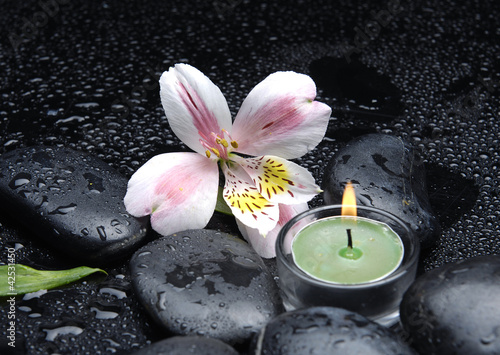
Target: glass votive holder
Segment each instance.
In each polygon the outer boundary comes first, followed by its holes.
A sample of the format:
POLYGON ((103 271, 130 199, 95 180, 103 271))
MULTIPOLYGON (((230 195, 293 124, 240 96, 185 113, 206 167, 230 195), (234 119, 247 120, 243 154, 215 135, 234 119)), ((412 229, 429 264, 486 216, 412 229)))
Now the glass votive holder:
POLYGON ((360 314, 385 326, 391 326, 399 320, 399 306, 404 293, 415 279, 420 249, 420 243, 418 238, 404 222, 397 217, 387 212, 367 206, 357 206, 357 216, 376 222, 382 222, 391 228, 400 238, 404 248, 403 257, 399 266, 394 272, 380 279, 362 283, 348 284, 325 281, 311 276, 298 267, 294 260, 292 252, 292 242, 296 235, 306 226, 310 225, 316 221, 341 216, 342 205, 329 205, 311 209, 296 216, 283 226, 276 241, 277 267, 279 278, 279 283, 284 305, 288 311, 301 308, 317 306, 329 306, 343 308, 360 314))

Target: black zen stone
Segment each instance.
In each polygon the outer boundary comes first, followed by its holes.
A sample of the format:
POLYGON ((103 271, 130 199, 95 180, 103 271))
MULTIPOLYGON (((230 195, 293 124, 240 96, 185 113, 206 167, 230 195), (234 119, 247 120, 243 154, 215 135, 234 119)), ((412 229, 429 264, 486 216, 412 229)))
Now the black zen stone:
POLYGON ((131 259, 130 266, 134 287, 141 302, 151 316, 171 334, 182 335, 199 335, 212 337, 231 344, 244 343, 263 327, 271 318, 283 311, 282 304, 276 283, 261 259, 247 243, 238 238, 228 234, 211 230, 190 230, 158 239, 139 249, 131 259))
POLYGON ((253 344, 258 354, 277 355, 281 354, 292 355, 315 354, 377 354, 383 355, 392 354, 416 354, 411 348, 387 328, 375 323, 360 315, 340 308, 328 307, 313 307, 293 311, 282 314, 270 321, 263 330, 258 341, 253 344))
POLYGON ((423 161, 419 155, 410 145, 399 138, 383 134, 367 134, 351 141, 334 155, 325 170, 323 182, 324 200, 326 204, 340 204, 346 182, 351 181, 356 191, 357 201, 359 205, 375 207, 394 214, 408 224, 418 236, 423 247, 429 247, 436 239, 440 230, 438 219, 433 213, 430 205, 427 191, 425 170, 423 161))
POLYGON ((401 320, 404 328, 410 335, 415 348, 423 354, 500 354, 500 256, 483 256, 448 264, 421 275, 406 292, 401 305, 401 320))
POLYGON ((238 355, 237 351, 229 345, 219 340, 211 338, 196 336, 175 336, 154 343, 147 347, 132 353, 132 355, 156 355, 160 354, 177 355, 184 355, 188 354, 199 355, 205 355, 209 354, 218 355, 238 355))
POLYGON ((123 198, 126 192, 127 180, 103 161, 84 153, 65 148, 46 147, 38 146, 16 150, 3 154, 0 161, 0 201, 3 208, 2 213, 8 215, 22 226, 27 228, 33 237, 43 239, 54 248, 64 253, 64 255, 94 264, 101 264, 121 258, 129 254, 147 234, 147 224, 127 214, 123 202, 123 198))

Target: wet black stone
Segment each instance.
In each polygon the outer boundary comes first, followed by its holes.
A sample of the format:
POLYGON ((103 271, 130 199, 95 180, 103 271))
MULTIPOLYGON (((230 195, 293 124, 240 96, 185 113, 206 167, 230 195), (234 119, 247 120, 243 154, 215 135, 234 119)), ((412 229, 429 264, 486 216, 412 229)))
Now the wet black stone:
POLYGON ((285 354, 289 355, 320 354, 415 354, 412 349, 387 328, 373 322, 358 314, 343 309, 330 307, 313 307, 293 311, 282 314, 270 321, 262 331, 260 338, 252 345, 257 349, 256 354, 271 355, 285 354))
POLYGON ((147 230, 146 222, 137 219, 127 214, 123 202, 127 184, 127 180, 104 162, 90 155, 65 148, 37 146, 13 151, 2 155, 0 162, 0 203, 4 207, 2 212, 18 222, 20 228, 26 228, 34 238, 41 239, 65 255, 95 264, 103 264, 126 256, 145 238, 147 230))
POLYGON ((238 238, 225 233, 208 230, 190 230, 156 240, 139 249, 131 259, 130 266, 134 287, 141 302, 152 317, 170 333, 178 335, 197 335, 213 337, 231 344, 244 343, 273 317, 283 311, 276 283, 262 260, 247 243, 238 238))
MULTIPOLYGON (((108 353, 127 354, 156 339, 162 339, 156 332, 157 327, 148 320, 134 294, 126 266, 122 266, 109 271, 107 276, 97 274, 75 283, 54 289, 18 296, 15 300, 15 319, 2 316, 2 324, 7 324, 11 320, 15 320, 16 336, 15 348, 8 346, 6 337, 0 340, 0 354, 15 354, 14 349, 21 354, 104 354, 108 353)), ((5 298, 0 298, 0 306, 8 305, 5 298)))
POLYGON ((170 338, 157 342, 147 347, 132 353, 132 355, 157 355, 161 354, 176 355, 184 355, 188 354, 201 355, 213 354, 214 355, 238 355, 237 351, 229 345, 221 341, 216 339, 197 336, 175 336, 170 338))
POLYGON ((428 247, 434 242, 438 235, 440 229, 438 220, 434 214, 430 205, 427 191, 425 169, 423 161, 417 152, 410 145, 399 138, 383 134, 368 134, 351 141, 337 152, 331 159, 325 171, 322 187, 324 191, 324 200, 326 204, 340 204, 346 182, 351 181, 355 187, 358 204, 382 209, 397 216, 407 223, 420 239, 423 247, 428 247))
POLYGON ((483 256, 448 264, 433 270, 419 277, 407 291, 401 304, 401 320, 405 329, 411 336, 414 346, 421 354, 500 354, 500 256, 483 256))

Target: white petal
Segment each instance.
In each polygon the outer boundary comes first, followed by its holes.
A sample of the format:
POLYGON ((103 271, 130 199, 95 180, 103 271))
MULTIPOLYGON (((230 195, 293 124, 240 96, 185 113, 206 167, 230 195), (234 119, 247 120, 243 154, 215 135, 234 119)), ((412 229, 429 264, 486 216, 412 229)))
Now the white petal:
POLYGON ((231 209, 232 213, 239 221, 248 226, 257 229, 262 233, 266 233, 275 227, 279 217, 279 210, 278 205, 267 201, 257 190, 250 178, 241 167, 235 164, 229 168, 226 164, 222 164, 222 169, 226 179, 223 195, 226 202, 231 209))
POLYGON ((188 229, 197 229, 205 227, 214 212, 218 187, 218 167, 216 162, 195 153, 168 153, 155 156, 143 165, 129 180, 127 191, 124 201, 127 211, 134 216, 139 217, 151 214, 151 224, 154 230, 163 235, 167 235, 188 229))
POLYGON ((278 72, 270 75, 252 90, 243 103, 235 119, 233 126, 232 137, 238 144, 238 152, 256 156, 268 154, 290 159, 299 157, 311 150, 323 139, 329 120, 331 112, 330 107, 314 100, 316 96, 316 85, 309 76, 292 72, 278 72))
POLYGON ((252 179, 259 192, 270 202, 284 204, 295 204, 309 201, 317 194, 321 192, 319 186, 315 184, 314 178, 307 169, 285 159, 274 156, 264 156, 253 158, 243 158, 233 155, 232 157, 247 173, 252 179))
POLYGON ((281 204, 279 205, 280 217, 276 226, 269 232, 265 236, 261 235, 257 229, 251 228, 243 224, 237 220, 237 224, 240 231, 243 236, 260 256, 264 258, 272 258, 276 256, 276 251, 275 247, 278 234, 282 227, 294 216, 308 209, 307 203, 301 203, 303 204, 291 205, 285 205, 281 204))
POLYGON ((206 148, 200 144, 200 138, 210 138, 212 133, 222 136, 222 128, 230 132, 232 124, 230 112, 226 101, 220 90, 212 81, 196 68, 186 64, 178 64, 163 73, 160 79, 160 95, 163 107, 169 123, 173 131, 185 144, 198 153, 205 154, 206 148))

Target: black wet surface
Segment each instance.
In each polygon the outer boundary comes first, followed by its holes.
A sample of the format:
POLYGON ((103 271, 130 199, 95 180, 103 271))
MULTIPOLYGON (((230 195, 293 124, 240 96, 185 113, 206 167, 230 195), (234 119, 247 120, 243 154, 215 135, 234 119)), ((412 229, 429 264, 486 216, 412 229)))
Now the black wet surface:
POLYGON ((84 263, 101 265, 127 257, 141 245, 147 236, 148 226, 147 218, 137 219, 127 213, 123 199, 127 186, 127 179, 99 159, 80 151, 55 147, 37 146, 23 149, 17 149, 3 154, 0 163, 0 200, 2 215, 26 227, 34 238, 41 240, 59 251, 84 263))
POLYGON ((202 335, 218 339, 230 344, 237 344, 241 346, 249 341, 270 320, 284 311, 278 289, 273 276, 268 270, 262 260, 250 246, 239 238, 231 235, 210 230, 189 230, 158 239, 139 249, 131 259, 129 267, 135 294, 149 314, 166 333, 191 336, 202 335))
POLYGON ((386 328, 369 320, 358 314, 340 308, 328 307, 312 307, 284 313, 275 318, 263 329, 261 337, 261 345, 262 351, 255 354, 273 355, 332 354, 339 353, 352 354, 391 354, 410 355, 415 354, 413 350, 393 333, 386 328))
MULTIPOLYGON (((430 202, 443 228, 436 245, 421 256, 421 273, 456 260, 500 252, 499 148, 500 6, 496 1, 399 1, 372 1, 363 3, 347 1, 277 1, 219 0, 204 2, 177 1, 157 2, 148 0, 127 2, 117 1, 48 0, 43 1, 3 2, 1 6, 0 68, 0 153, 34 145, 63 146, 87 152, 103 160, 127 178, 152 156, 169 151, 187 150, 171 132, 160 104, 157 81, 162 72, 178 62, 187 62, 199 68, 221 88, 234 115, 250 89, 270 73, 280 70, 292 70, 309 74, 317 80, 319 99, 334 108, 325 139, 315 150, 297 161, 321 182, 324 167, 331 156, 351 139, 365 133, 380 132, 404 138, 420 150, 426 165, 430 202), (395 11, 377 26, 374 18, 391 9, 395 11)), ((17 311, 18 350, 32 354, 56 352, 67 353, 100 353, 125 351, 142 347, 165 336, 156 331, 138 304, 129 284, 122 286, 127 298, 115 301, 122 309, 114 319, 93 319, 92 304, 99 301, 101 284, 92 280, 41 296, 41 317, 30 317, 30 312, 17 311), (106 342, 94 340, 95 333, 85 330, 78 335, 60 335, 53 340, 47 340, 46 324, 57 325, 66 318, 58 300, 70 299, 74 291, 85 295, 80 304, 72 303, 71 317, 79 317, 104 332, 126 326, 106 342)), ((41 268, 66 268, 76 264, 31 238, 24 226, 0 215, 0 261, 6 262, 7 246, 16 248, 16 261, 41 268)), ((234 222, 227 218, 218 217, 210 223, 211 228, 237 233, 234 222)), ((128 277, 124 264, 106 269, 113 275, 128 277)), ((5 349, 6 328, 0 328, 0 346, 5 349)), ((323 198, 317 197, 310 205, 320 205, 323 198)), ((6 316, 5 309, 0 314, 3 325, 6 316)), ((25 301, 18 300, 17 307, 23 307, 25 301)))
POLYGON ((404 327, 411 335, 411 344, 423 354, 494 354, 500 352, 500 336, 498 328, 500 294, 498 289, 500 273, 500 257, 496 255, 489 255, 459 261, 431 271, 422 276, 410 287, 401 304, 401 320, 404 327))

